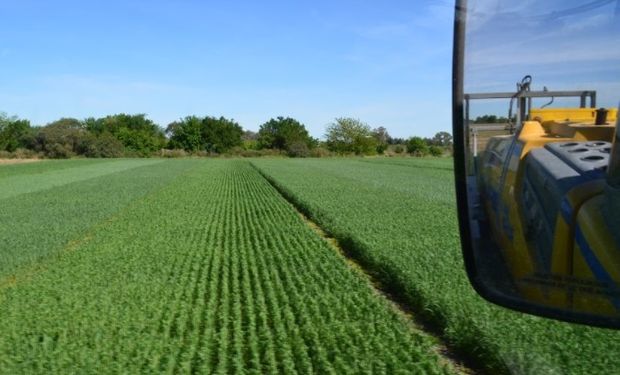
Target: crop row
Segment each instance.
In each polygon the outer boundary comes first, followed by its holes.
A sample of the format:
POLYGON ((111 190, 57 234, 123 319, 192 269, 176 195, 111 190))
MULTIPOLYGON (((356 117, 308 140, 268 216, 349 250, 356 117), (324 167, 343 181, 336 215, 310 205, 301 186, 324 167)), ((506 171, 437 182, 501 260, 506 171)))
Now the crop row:
POLYGON ((494 306, 477 296, 467 281, 461 256, 457 225, 452 172, 448 162, 405 159, 343 159, 339 160, 257 160, 253 162, 278 188, 304 212, 342 243, 367 269, 376 274, 385 285, 403 298, 430 322, 442 331, 444 337, 468 356, 493 372, 526 373, 556 373, 605 374, 620 368, 620 359, 612 354, 620 351, 620 340, 617 332, 581 326, 528 316, 494 306))
POLYGON ((247 163, 238 161, 180 161, 191 164, 191 168, 171 182, 120 211, 111 219, 91 230, 88 236, 70 245, 42 269, 16 279, 15 283, 0 290, 0 373, 136 373, 141 372, 196 373, 443 373, 447 371, 433 351, 434 342, 418 332, 371 290, 366 279, 349 269, 344 260, 311 230, 284 199, 247 163))

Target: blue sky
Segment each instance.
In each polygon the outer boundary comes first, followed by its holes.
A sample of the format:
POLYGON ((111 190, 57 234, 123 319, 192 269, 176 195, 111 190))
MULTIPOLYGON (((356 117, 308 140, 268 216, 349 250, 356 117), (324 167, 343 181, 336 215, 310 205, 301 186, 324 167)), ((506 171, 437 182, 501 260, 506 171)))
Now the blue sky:
MULTIPOLYGON (((620 2, 613 0, 548 0, 543 2, 536 0, 470 0, 472 7, 469 13, 466 49, 466 73, 465 92, 516 91, 516 83, 525 75, 532 75, 532 90, 542 90, 545 86, 550 90, 597 90, 597 107, 617 107, 620 101, 620 2)), ((490 112, 506 116, 508 111, 508 101, 496 101, 492 103, 481 101, 472 108, 473 116, 490 112)), ((579 99, 555 100, 554 106, 579 106, 579 99)), ((534 100, 534 105, 543 105, 548 99, 534 100)))
POLYGON ((393 136, 428 135, 451 128, 450 102, 453 5, 451 1, 238 1, 33 1, 23 0, 0 2, 0 111, 26 118, 39 126, 64 116, 81 118, 118 113, 145 113, 162 126, 190 114, 228 117, 237 120, 244 128, 254 130, 271 117, 290 116, 302 121, 314 136, 322 137, 326 125, 336 117, 356 117, 375 127, 384 125, 393 136))

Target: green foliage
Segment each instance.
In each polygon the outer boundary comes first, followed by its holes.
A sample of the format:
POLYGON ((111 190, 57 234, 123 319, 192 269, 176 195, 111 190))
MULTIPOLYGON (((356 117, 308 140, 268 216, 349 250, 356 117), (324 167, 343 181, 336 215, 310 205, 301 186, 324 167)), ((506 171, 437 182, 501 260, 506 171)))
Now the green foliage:
POLYGON ((38 151, 43 152, 46 157, 53 158, 68 158, 74 156, 79 153, 80 148, 90 135, 85 129, 82 122, 73 118, 63 118, 48 124, 44 127, 38 129, 34 141, 34 148, 38 151))
POLYGON ((379 143, 376 147, 376 153, 381 155, 384 154, 388 147, 388 144, 379 143))
MULTIPOLYGON (((478 124, 491 124, 504 123, 508 123, 509 121, 508 117, 493 115, 482 115, 482 116, 475 117, 477 118, 473 121, 473 123, 478 124)), ((515 120, 514 118, 513 121, 515 120)))
POLYGON ((28 147, 32 137, 32 129, 28 120, 21 120, 16 117, 9 117, 4 113, 0 113, 0 150, 11 152, 15 151, 19 148, 23 148, 28 147))
POLYGON ((99 135, 107 132, 113 135, 122 143, 126 150, 142 156, 148 156, 153 152, 164 148, 166 144, 166 139, 163 130, 151 120, 146 118, 146 114, 127 115, 129 114, 117 114, 98 119, 89 119, 85 120, 85 125, 86 129, 94 134, 99 135))
POLYGON ((166 158, 181 158, 186 157, 189 155, 188 154, 185 150, 181 149, 162 149, 157 153, 157 157, 158 156, 166 158))
POLYGON ((259 150, 258 140, 248 139, 244 139, 242 142, 242 148, 245 150, 259 150))
MULTIPOLYGON (((12 230, 25 223, 29 227, 12 234, 12 246, 31 244, 27 251, 51 251, 58 254, 13 275, 10 287, 0 288, 0 373, 42 373, 235 373, 430 374, 447 373, 434 352, 435 341, 421 334, 372 291, 367 281, 357 271, 352 271, 342 257, 304 223, 295 210, 246 162, 219 160, 167 160, 151 166, 67 184, 20 199, 3 200, 21 210, 12 230), (34 212, 40 222, 55 223, 34 228, 30 220, 34 212), (27 237, 34 235, 40 244, 35 248, 27 237), (118 202, 108 194, 120 189, 118 202), (81 207, 86 216, 77 215, 81 207)), ((74 177, 70 167, 61 172, 74 177)), ((29 173, 14 176, 36 178, 29 173)), ((2 209, 0 215, 11 215, 2 209)), ((108 162, 89 166, 113 164, 108 162)))
POLYGON ((259 149, 274 149, 283 150, 294 155, 300 152, 303 153, 307 150, 313 148, 316 142, 309 134, 303 124, 292 118, 277 117, 276 119, 272 119, 261 125, 257 137, 259 149))
POLYGON ((202 137, 205 145, 205 149, 210 152, 221 153, 228 152, 231 148, 243 145, 242 144, 242 138, 243 131, 240 125, 232 120, 227 119, 223 117, 218 118, 212 117, 205 117, 202 121, 202 137))
POLYGON ((391 138, 385 127, 378 127, 372 131, 373 136, 377 142, 376 149, 377 154, 384 154, 388 147, 390 138, 391 138))
POLYGON ((453 139, 451 134, 447 132, 443 131, 435 134, 433 138, 430 140, 429 145, 433 146, 446 147, 451 147, 453 143, 453 139))
POLYGON ((168 125, 166 129, 166 133, 169 137, 168 148, 173 149, 184 149, 185 151, 194 152, 200 150, 205 150, 205 141, 202 132, 203 126, 202 119, 196 116, 188 116, 183 119, 174 122, 168 125))
POLYGON ((620 353, 619 332, 559 322, 530 316, 500 308, 481 299, 470 286, 465 273, 460 247, 455 199, 452 163, 451 158, 377 158, 373 159, 352 159, 257 160, 252 162, 264 173, 279 184, 311 218, 346 246, 346 250, 381 280, 383 285, 408 302, 415 313, 434 326, 461 353, 476 360, 489 373, 540 374, 607 374, 613 369, 620 368, 620 358, 609 353, 620 353))
POLYGON ((406 143, 406 139, 402 138, 395 138, 391 137, 389 138, 388 139, 388 144, 393 145, 404 144, 406 143))
POLYGON ((310 150, 310 156, 318 158, 323 157, 328 157, 333 156, 333 153, 326 148, 321 146, 319 146, 310 150))
POLYGON ((329 125, 326 130, 326 144, 330 151, 342 154, 371 155, 377 153, 377 141, 372 132, 370 126, 357 119, 349 118, 336 118, 334 122, 329 125))
MULTIPOLYGON (((12 130, 12 134, 19 134, 19 136, 12 136, 13 142, 9 149, 18 146, 42 153, 43 156, 50 158, 68 158, 78 155, 90 157, 119 157, 123 155, 124 147, 122 143, 103 126, 104 122, 90 118, 84 121, 73 118, 62 118, 39 128, 31 128, 26 120, 11 120, 11 127, 4 127, 12 130), (19 132, 15 131, 15 126, 19 126, 19 132)), ((122 132, 117 133, 128 137, 132 136, 122 132)), ((0 129, 3 122, 0 117, 0 129)), ((2 133, 0 130, 0 139, 3 139, 2 133)))
POLYGON ((396 154, 400 154, 404 152, 404 150, 405 150, 403 146, 399 144, 394 147, 394 151, 396 154))
MULTIPOLYGON (((293 157, 321 157, 336 154, 343 155, 350 154, 363 155, 384 154, 389 146, 400 139, 391 137, 384 127, 371 128, 360 120, 349 118, 337 118, 327 129, 327 141, 320 145, 328 150, 313 151, 320 143, 311 137, 303 124, 292 118, 277 117, 262 124, 258 133, 243 129, 234 120, 225 118, 188 116, 169 124, 164 131, 144 114, 130 115, 121 113, 100 118, 91 117, 82 121, 74 118, 62 118, 41 128, 32 128, 27 120, 22 120, 0 113, 0 151, 4 151, 7 157, 15 157, 15 149, 32 150, 19 155, 36 155, 51 158, 70 158, 74 156, 82 156, 96 158, 133 157, 146 157, 154 155, 164 155, 163 149, 179 149, 196 156, 212 156, 220 154, 245 156, 278 155, 284 154, 293 157), (276 152, 265 152, 269 148, 276 152)), ((450 133, 438 132, 433 139, 425 140, 430 145, 448 148, 452 143, 450 133)), ((413 154, 423 156, 431 152, 420 145, 409 145, 408 149, 414 148, 413 154)))
POLYGON ((183 119, 172 123, 167 126, 166 132, 170 138, 168 144, 168 148, 173 149, 182 149, 189 152, 206 151, 210 153, 225 153, 234 148, 242 145, 243 130, 235 121, 224 118, 208 117, 201 118, 196 116, 188 116, 183 119))
POLYGON ((431 156, 438 157, 443 155, 444 154, 444 150, 440 147, 433 145, 432 145, 428 147, 428 151, 431 156))
POLYGON ((0 150, 0 159, 27 159, 38 158, 42 156, 41 154, 31 149, 23 148, 19 148, 12 152, 0 150))
POLYGON ((299 141, 297 142, 292 142, 292 143, 288 145, 288 152, 287 154, 292 157, 308 157, 310 154, 310 150, 307 144, 303 142, 299 141))
POLYGON ((255 132, 250 130, 244 130, 241 138, 244 142, 247 141, 257 141, 258 137, 258 133, 255 132))
POLYGON ((97 136, 89 133, 81 139, 77 146, 77 150, 78 154, 88 157, 95 158, 111 158, 122 157, 124 150, 124 146, 118 139, 109 133, 102 133, 97 136))
POLYGON ((420 137, 415 136, 410 138, 407 142, 407 152, 412 155, 420 157, 425 156, 429 154, 429 148, 426 141, 420 137))

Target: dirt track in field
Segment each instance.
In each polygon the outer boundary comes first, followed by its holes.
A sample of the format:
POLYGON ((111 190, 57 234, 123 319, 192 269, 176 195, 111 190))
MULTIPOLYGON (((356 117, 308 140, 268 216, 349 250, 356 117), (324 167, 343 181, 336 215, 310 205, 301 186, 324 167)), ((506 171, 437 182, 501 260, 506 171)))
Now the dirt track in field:
POLYGON ((0 159, 0 165, 18 164, 23 163, 38 162, 42 160, 40 159, 0 159))

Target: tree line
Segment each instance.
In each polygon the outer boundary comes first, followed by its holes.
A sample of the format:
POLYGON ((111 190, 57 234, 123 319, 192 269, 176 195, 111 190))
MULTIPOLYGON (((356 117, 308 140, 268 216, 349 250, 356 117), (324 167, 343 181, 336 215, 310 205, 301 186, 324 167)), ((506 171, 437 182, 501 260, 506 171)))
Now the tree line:
POLYGON ((313 138, 302 123, 290 117, 273 118, 262 124, 257 132, 245 130, 233 119, 210 117, 188 116, 171 123, 164 129, 142 114, 117 114, 99 118, 92 117, 81 120, 73 118, 62 118, 43 126, 33 126, 26 120, 0 113, 0 157, 34 157, 67 158, 77 156, 100 158, 198 155, 202 156, 227 154, 244 156, 283 155, 298 157, 341 155, 372 155, 389 153, 400 154, 407 153, 417 156, 433 155, 438 156, 451 152, 452 138, 448 132, 439 132, 432 138, 411 137, 407 139, 391 137, 385 127, 373 128, 360 120, 352 118, 337 118, 326 127, 325 140, 313 138))

